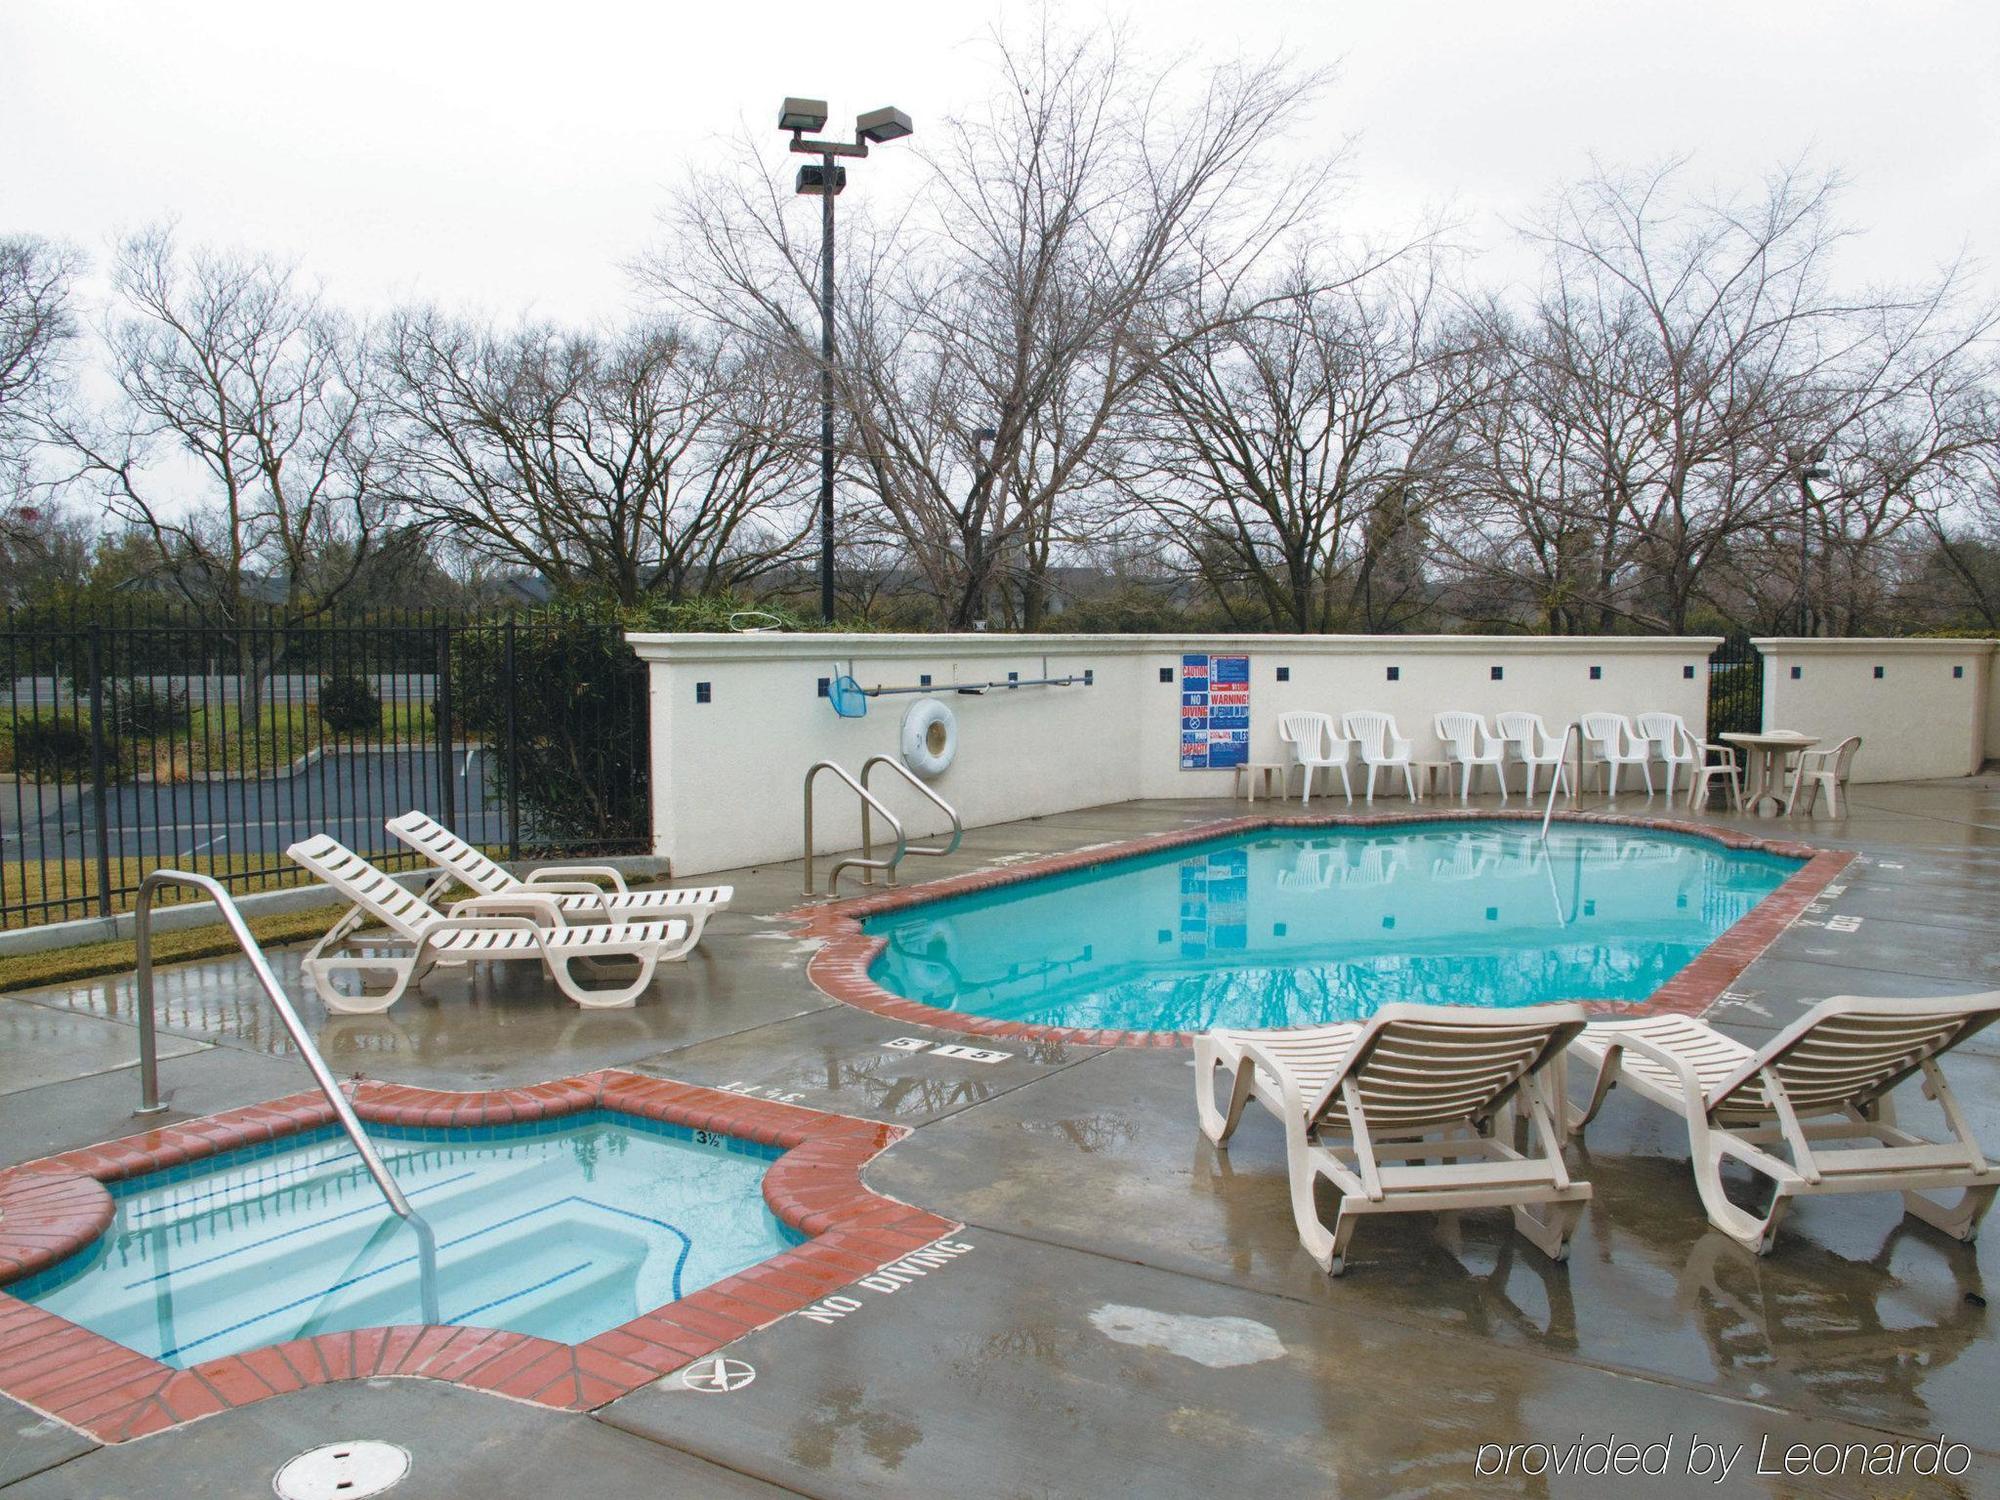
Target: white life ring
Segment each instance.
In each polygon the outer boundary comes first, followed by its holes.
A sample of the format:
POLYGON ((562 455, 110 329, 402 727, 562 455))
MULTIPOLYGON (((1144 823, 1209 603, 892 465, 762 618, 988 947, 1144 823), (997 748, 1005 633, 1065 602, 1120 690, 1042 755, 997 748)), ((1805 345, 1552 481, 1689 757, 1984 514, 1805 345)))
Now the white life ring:
POLYGON ((935 698, 919 698, 906 711, 901 724, 901 759, 910 770, 926 779, 933 779, 950 767, 955 756, 957 741, 957 728, 955 716, 949 707, 935 698))

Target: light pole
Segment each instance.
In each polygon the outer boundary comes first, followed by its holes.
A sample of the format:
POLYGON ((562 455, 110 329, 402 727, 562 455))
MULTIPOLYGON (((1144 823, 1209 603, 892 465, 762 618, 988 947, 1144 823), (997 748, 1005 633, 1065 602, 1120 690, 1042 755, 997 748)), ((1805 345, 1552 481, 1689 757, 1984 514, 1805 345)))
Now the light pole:
MULTIPOLYGON (((997 428, 981 427, 973 430, 972 435, 975 465, 983 465, 975 484, 981 487, 987 508, 986 520, 990 520, 993 512, 992 489, 994 478, 989 461, 981 458, 981 449, 996 442, 999 435, 997 428)), ((976 584, 978 595, 975 606, 976 612, 973 624, 976 631, 984 631, 987 627, 987 607, 985 575, 994 566, 987 556, 983 534, 980 541, 981 554, 976 563, 980 571, 976 584)))
POLYGON ((1808 635, 1809 613, 1809 533, 1810 515, 1817 502, 1810 482, 1829 477, 1827 470, 1819 466, 1819 461, 1824 455, 1824 449, 1818 449, 1798 462, 1795 473, 1801 496, 1799 547, 1800 574, 1797 619, 1797 631, 1800 638, 1808 635))
POLYGON ((821 465, 820 510, 821 551, 819 570, 822 621, 829 624, 834 620, 834 407, 833 403, 835 198, 845 186, 846 168, 836 159, 866 157, 870 146, 909 136, 913 128, 909 116, 894 108, 877 109, 857 117, 854 142, 806 138, 824 128, 828 114, 826 101, 787 97, 781 109, 779 128, 791 134, 790 151, 821 157, 820 164, 800 166, 794 190, 799 194, 822 196, 821 290, 821 465))

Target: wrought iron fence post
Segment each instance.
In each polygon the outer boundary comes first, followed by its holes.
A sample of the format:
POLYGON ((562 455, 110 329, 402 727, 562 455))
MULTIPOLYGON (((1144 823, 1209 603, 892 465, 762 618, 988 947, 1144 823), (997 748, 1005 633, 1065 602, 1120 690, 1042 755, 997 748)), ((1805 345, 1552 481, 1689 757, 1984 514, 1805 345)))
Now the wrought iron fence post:
POLYGON ((503 668, 505 680, 505 706, 507 819, 509 859, 517 861, 520 857, 518 781, 515 656, 515 617, 510 613, 505 623, 503 668))
POLYGON ((438 753, 441 820, 448 828, 456 829, 455 787, 452 768, 451 627, 449 620, 442 620, 438 627, 438 685, 434 708, 438 753))
POLYGON ((96 819, 97 895, 100 917, 111 915, 110 849, 108 832, 105 753, 106 749, 103 727, 103 688, 101 651, 102 629, 94 622, 89 629, 88 650, 91 739, 92 799, 96 819))

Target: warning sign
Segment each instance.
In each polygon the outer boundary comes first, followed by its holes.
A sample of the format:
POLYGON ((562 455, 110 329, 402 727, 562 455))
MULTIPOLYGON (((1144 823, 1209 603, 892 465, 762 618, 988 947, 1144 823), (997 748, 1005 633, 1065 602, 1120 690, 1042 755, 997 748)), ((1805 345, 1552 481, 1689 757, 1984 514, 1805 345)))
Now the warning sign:
POLYGON ((1250 728, 1250 684, 1249 657, 1196 653, 1183 655, 1181 672, 1180 741, 1180 766, 1182 770, 1234 768, 1248 763, 1250 728))

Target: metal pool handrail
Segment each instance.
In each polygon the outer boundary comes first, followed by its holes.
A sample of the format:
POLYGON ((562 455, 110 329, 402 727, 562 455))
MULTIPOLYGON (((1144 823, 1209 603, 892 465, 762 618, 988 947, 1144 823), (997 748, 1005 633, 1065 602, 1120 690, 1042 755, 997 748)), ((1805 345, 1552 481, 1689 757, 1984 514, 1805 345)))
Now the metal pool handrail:
POLYGON ((895 852, 885 860, 872 859, 872 849, 865 848, 862 857, 852 856, 836 861, 829 870, 828 894, 835 890, 840 872, 849 866, 889 872, 889 883, 893 885, 893 870, 908 848, 907 837, 900 822, 861 782, 836 763, 823 760, 814 764, 806 773, 803 790, 804 814, 803 893, 809 897, 815 895, 813 872, 813 786, 820 771, 830 771, 862 798, 865 836, 867 811, 872 809, 886 820, 895 833, 895 852))
POLYGON ((414 1210, 368 1138, 280 984, 228 891, 213 878, 190 872, 159 868, 146 877, 139 890, 134 915, 137 1001, 142 1101, 138 1114, 157 1114, 167 1108, 160 1100, 150 932, 151 907, 155 891, 166 885, 190 886, 208 892, 250 964, 253 976, 276 1012, 335 1116, 391 1210, 411 1226, 419 1242, 421 1310, 425 1323, 438 1324, 435 1237, 426 1220, 414 1210))
MULTIPOLYGON (((905 855, 946 856, 956 851, 962 840, 964 830, 962 822, 954 807, 932 788, 919 778, 896 757, 882 752, 864 761, 860 773, 860 783, 865 792, 871 770, 878 765, 887 766, 948 816, 953 832, 948 844, 940 846, 906 845, 905 855)), ((864 800, 861 818, 863 856, 872 854, 869 811, 869 803, 864 800)), ((864 874, 864 883, 872 883, 872 871, 864 874)), ((893 885, 894 871, 893 866, 888 873, 888 882, 893 885)))
POLYGON ((1577 764, 1571 781, 1571 798, 1575 800, 1582 772, 1582 750, 1579 721, 1572 721, 1566 725, 1560 746, 1556 771, 1552 774, 1549 794, 1540 828, 1539 838, 1545 843, 1553 812, 1556 798, 1563 779, 1561 772, 1567 760, 1571 736, 1578 736, 1577 764))

